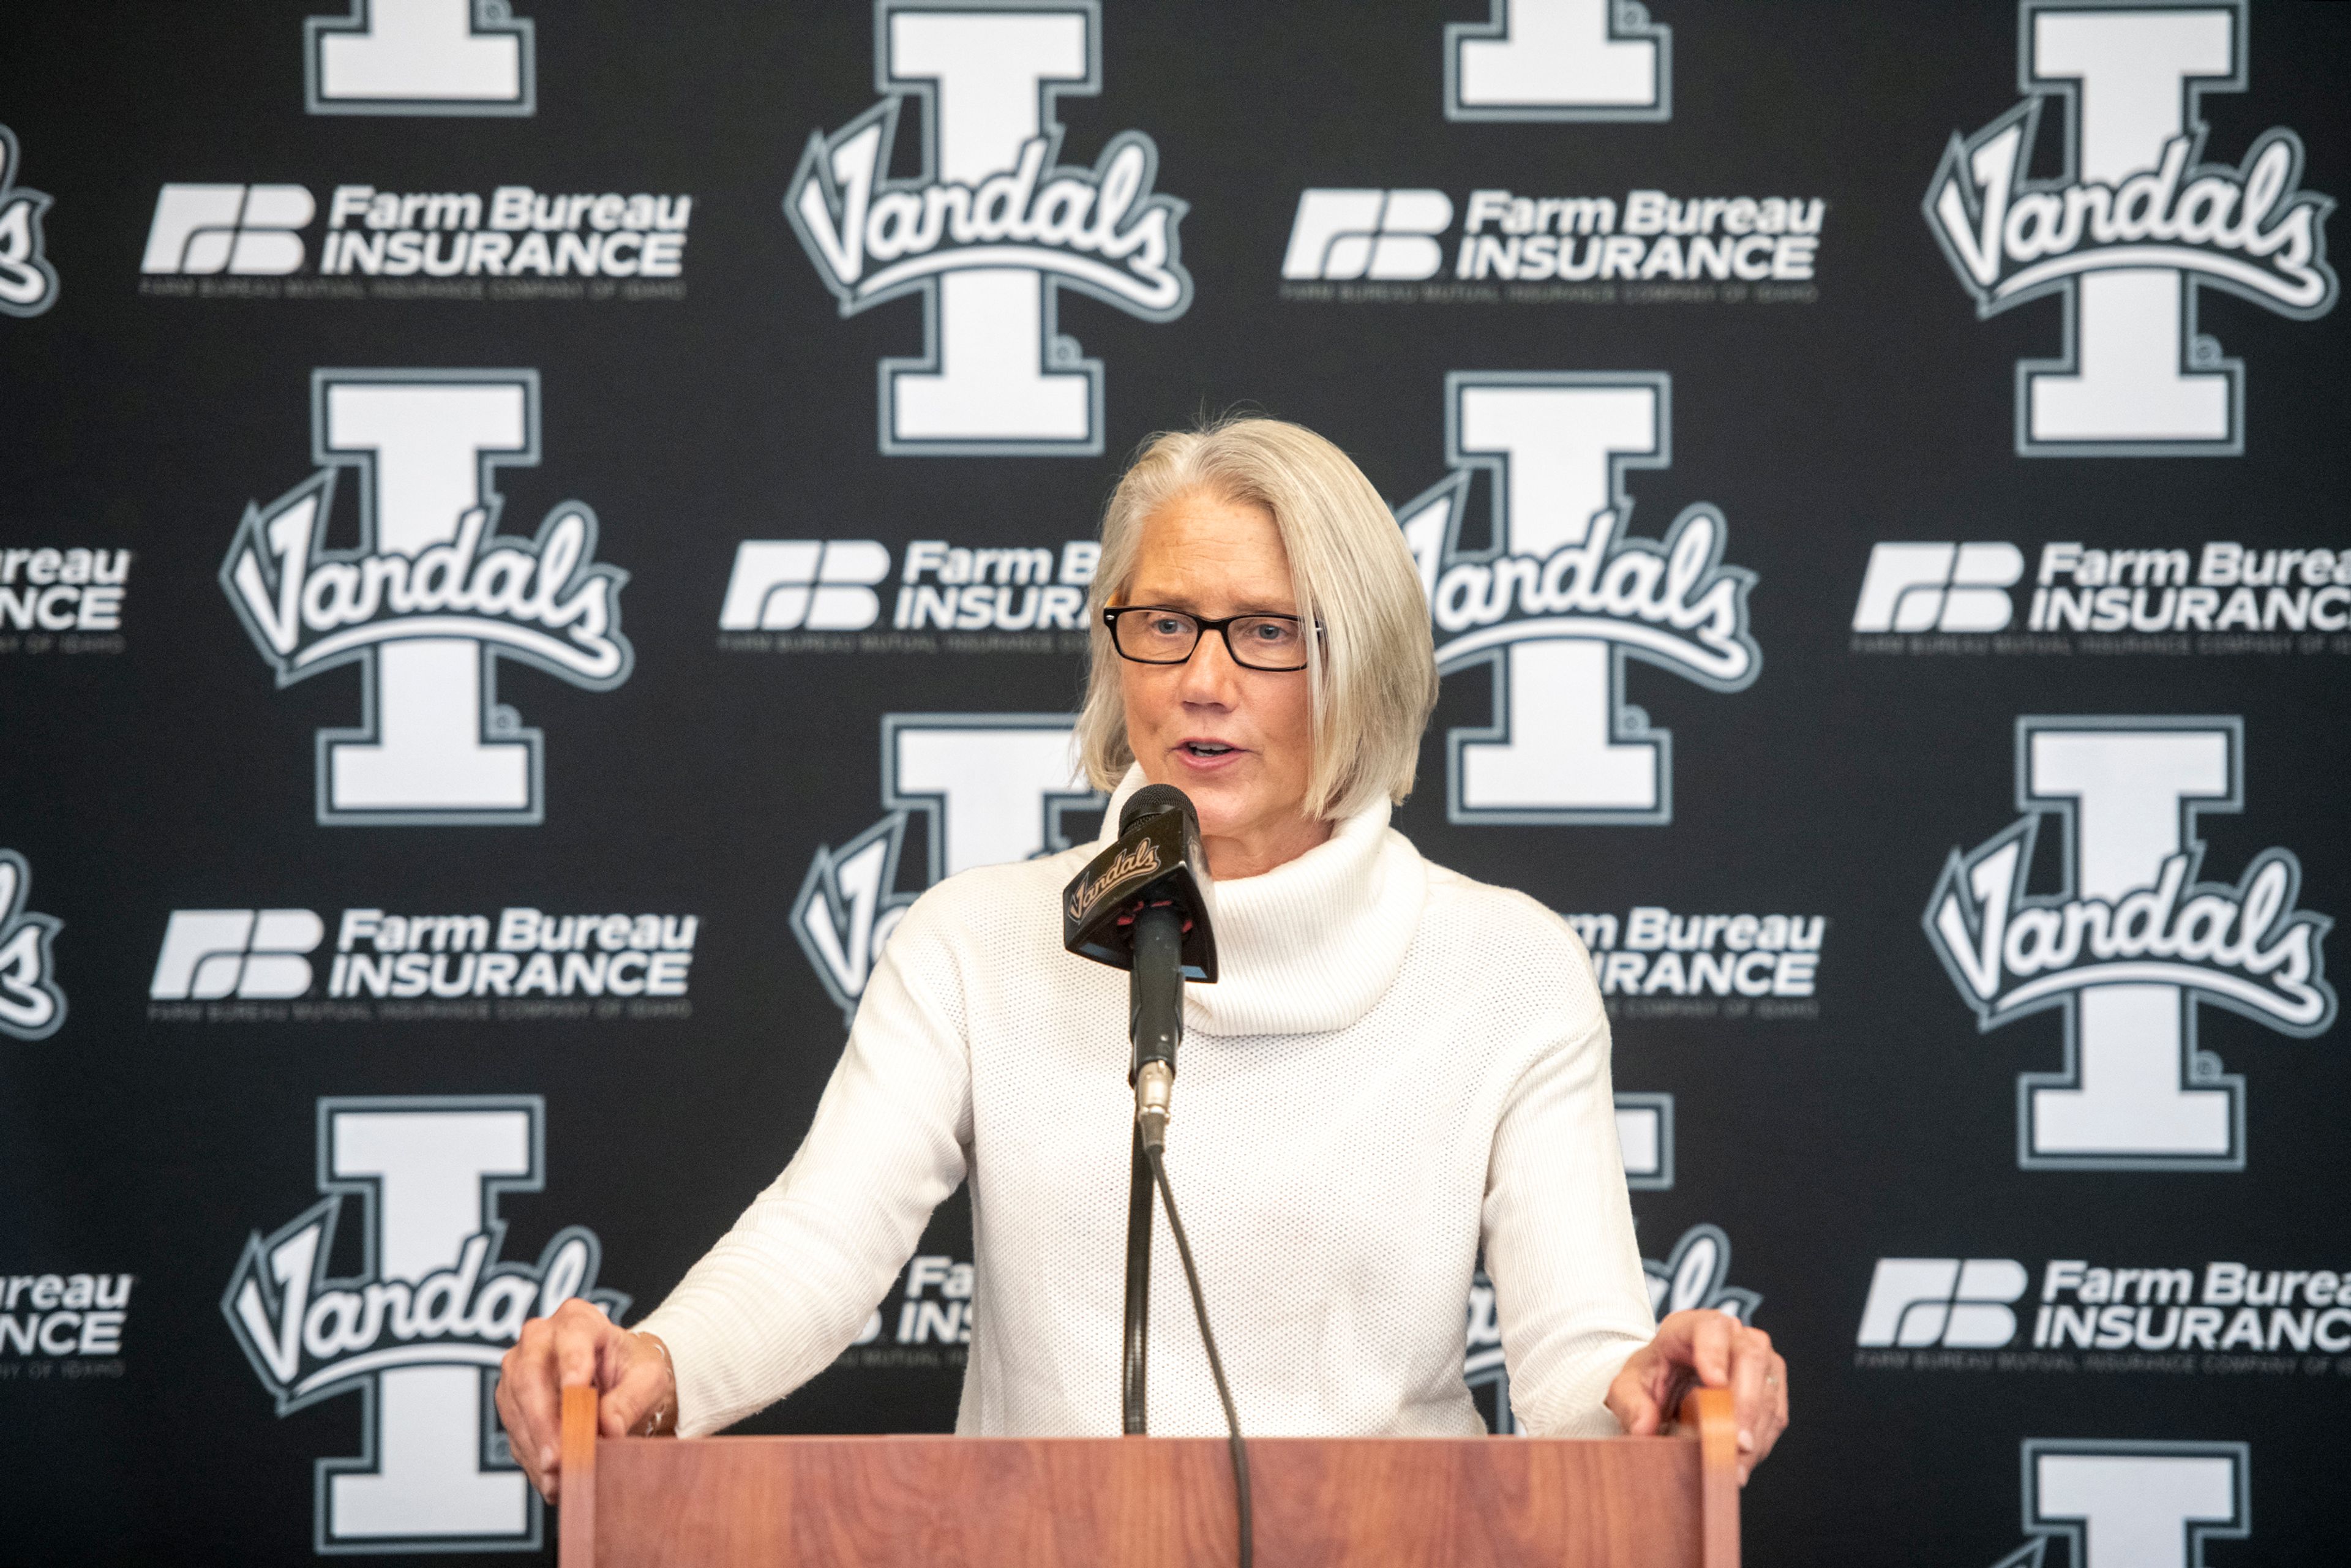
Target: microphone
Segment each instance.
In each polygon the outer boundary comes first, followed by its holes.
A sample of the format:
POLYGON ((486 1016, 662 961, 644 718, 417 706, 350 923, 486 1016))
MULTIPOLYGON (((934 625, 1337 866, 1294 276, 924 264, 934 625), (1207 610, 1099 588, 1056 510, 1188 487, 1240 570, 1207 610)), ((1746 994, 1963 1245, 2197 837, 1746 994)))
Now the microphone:
POLYGON ((1249 1462, 1220 1356, 1210 1327, 1196 1266, 1168 1180, 1163 1155, 1177 1049, 1182 1038, 1184 981, 1215 982, 1218 969, 1213 930, 1213 885, 1207 874, 1195 808, 1180 789, 1151 784, 1134 792, 1120 813, 1119 838, 1071 882, 1063 894, 1065 949, 1130 973, 1131 1081, 1136 1103, 1126 1249, 1122 1385, 1123 1430, 1129 1435, 1147 1434, 1145 1384, 1154 1192, 1163 1197, 1227 1427, 1236 1490, 1239 1568, 1254 1563, 1249 1462))
POLYGON ((1212 885, 1206 870, 1195 809, 1180 789, 1149 784, 1130 798, 1120 815, 1120 837, 1074 878, 1063 894, 1065 949, 1130 973, 1131 1082, 1135 1090, 1137 1126, 1146 1150, 1163 1149, 1183 1024, 1183 983, 1188 979, 1212 984, 1217 977, 1212 885))

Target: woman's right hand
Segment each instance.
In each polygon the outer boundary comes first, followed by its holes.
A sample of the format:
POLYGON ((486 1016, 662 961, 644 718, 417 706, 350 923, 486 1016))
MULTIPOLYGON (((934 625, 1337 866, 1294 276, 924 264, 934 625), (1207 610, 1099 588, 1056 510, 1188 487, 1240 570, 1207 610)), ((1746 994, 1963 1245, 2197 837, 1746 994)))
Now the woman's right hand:
POLYGON ((527 1320, 517 1343, 503 1358, 495 1400, 514 1457, 546 1501, 556 1501, 559 1487, 561 1389, 591 1385, 600 1391, 598 1408, 601 1435, 611 1437, 670 1430, 674 1427, 676 1407, 675 1378, 667 1348, 657 1336, 622 1330, 590 1302, 575 1298, 563 1301, 550 1317, 527 1320))

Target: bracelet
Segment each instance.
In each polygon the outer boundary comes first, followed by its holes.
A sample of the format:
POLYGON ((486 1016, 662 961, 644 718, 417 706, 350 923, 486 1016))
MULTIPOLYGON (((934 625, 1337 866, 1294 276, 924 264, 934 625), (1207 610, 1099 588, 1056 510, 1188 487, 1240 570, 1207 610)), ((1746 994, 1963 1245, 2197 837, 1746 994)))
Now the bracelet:
POLYGON ((665 1343, 659 1335, 637 1330, 635 1337, 650 1341, 661 1354, 671 1378, 671 1390, 667 1396, 649 1413, 632 1436, 651 1437, 675 1430, 677 1408, 677 1378, 673 1355, 665 1343))

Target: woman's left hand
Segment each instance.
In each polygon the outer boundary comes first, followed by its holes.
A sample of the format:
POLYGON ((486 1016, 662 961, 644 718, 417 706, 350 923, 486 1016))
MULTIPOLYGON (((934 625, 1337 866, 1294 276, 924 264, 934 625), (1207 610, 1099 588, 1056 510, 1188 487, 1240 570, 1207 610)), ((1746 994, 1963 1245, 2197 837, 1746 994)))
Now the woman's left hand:
POLYGON ((1654 1340, 1631 1356, 1612 1384, 1604 1402, 1629 1436, 1652 1436, 1677 1413, 1683 1396, 1694 1384, 1732 1390, 1742 1487, 1752 1469, 1765 1458, 1789 1421, 1786 1364, 1765 1333, 1711 1308, 1672 1312, 1661 1322, 1654 1340))

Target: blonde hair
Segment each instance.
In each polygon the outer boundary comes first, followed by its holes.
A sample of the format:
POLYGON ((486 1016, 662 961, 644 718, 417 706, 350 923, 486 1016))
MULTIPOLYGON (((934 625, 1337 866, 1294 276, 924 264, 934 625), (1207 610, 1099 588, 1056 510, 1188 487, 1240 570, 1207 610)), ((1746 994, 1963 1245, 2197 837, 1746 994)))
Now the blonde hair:
POLYGON ((1273 517, 1287 555, 1299 616, 1320 632, 1309 667, 1313 737, 1305 809, 1316 818, 1335 819, 1359 812, 1381 796, 1400 804, 1414 785, 1421 736, 1437 698, 1438 685, 1427 609, 1415 563, 1390 510, 1367 478, 1337 445, 1301 425, 1265 417, 1223 418, 1196 431, 1164 433, 1148 440, 1122 476, 1102 519, 1102 553, 1089 599, 1090 668, 1076 734, 1085 769, 1097 788, 1113 789, 1132 764, 1117 654, 1101 613, 1132 585, 1145 520, 1176 497, 1197 493, 1264 508, 1273 517))

